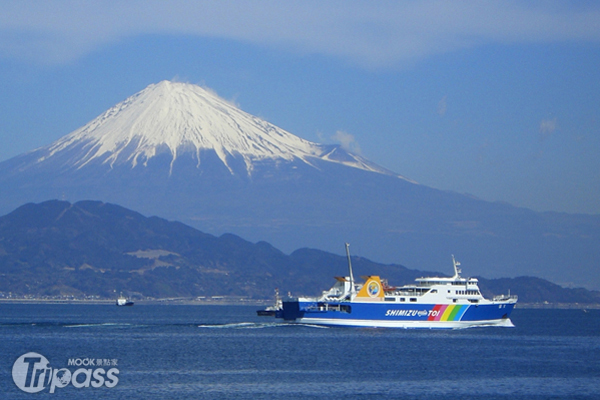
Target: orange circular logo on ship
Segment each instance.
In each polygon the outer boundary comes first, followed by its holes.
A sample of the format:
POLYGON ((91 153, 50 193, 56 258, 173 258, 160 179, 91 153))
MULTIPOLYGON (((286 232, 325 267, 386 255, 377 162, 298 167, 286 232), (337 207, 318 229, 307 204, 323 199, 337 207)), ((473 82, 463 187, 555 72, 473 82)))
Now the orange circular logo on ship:
POLYGON ((375 281, 371 281, 368 285, 367 288, 367 292, 369 296, 373 298, 378 297, 378 296, 380 292, 380 287, 379 283, 375 281))

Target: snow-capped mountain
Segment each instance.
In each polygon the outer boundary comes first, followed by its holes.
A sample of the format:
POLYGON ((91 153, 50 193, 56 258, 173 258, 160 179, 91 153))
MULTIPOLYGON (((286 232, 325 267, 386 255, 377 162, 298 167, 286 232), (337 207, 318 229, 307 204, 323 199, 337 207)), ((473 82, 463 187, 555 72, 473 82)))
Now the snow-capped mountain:
MULTIPOLYGON (((243 111, 208 90, 194 85, 164 81, 145 89, 115 106, 84 126, 49 145, 0 163, 0 214, 6 214, 25 203, 59 199, 75 202, 81 200, 99 200, 116 204, 143 213, 183 222, 210 234, 234 233, 250 241, 264 240, 287 253, 305 246, 342 254, 344 241, 352 243, 353 253, 381 262, 396 262, 418 270, 450 272, 449 254, 455 254, 470 274, 491 277, 531 275, 555 281, 600 288, 600 275, 596 272, 600 261, 600 216, 539 213, 505 204, 485 202, 465 195, 433 189, 410 181, 338 146, 309 142, 243 111)), ((0 263, 3 255, 3 242, 0 236, 0 263)), ((360 274, 370 274, 374 271, 356 271, 360 274)))
POLYGON ((161 154, 167 154, 170 159, 169 174, 178 158, 184 156, 192 157, 199 168, 207 152, 214 152, 233 175, 242 171, 236 171, 232 159, 242 159, 246 174, 251 175, 256 163, 267 160, 288 162, 298 160, 310 165, 315 158, 374 172, 396 175, 357 155, 346 152, 336 146, 325 146, 305 140, 259 118, 248 114, 209 90, 193 84, 165 81, 151 85, 105 112, 87 124, 46 147, 37 150, 38 156, 34 163, 42 163, 54 157, 62 157, 65 166, 80 169, 91 163, 97 162, 110 167, 127 164, 132 168, 147 166, 149 161, 161 154))

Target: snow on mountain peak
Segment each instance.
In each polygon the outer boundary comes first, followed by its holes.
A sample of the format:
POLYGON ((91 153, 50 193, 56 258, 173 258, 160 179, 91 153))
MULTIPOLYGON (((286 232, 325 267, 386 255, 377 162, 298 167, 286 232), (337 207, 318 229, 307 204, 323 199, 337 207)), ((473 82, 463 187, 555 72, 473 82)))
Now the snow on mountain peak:
POLYGON ((296 136, 261 119, 246 113, 209 90, 196 85, 165 80, 156 84, 151 84, 143 90, 111 108, 87 124, 46 147, 47 153, 37 161, 40 162, 66 150, 71 150, 74 155, 70 156, 69 164, 79 169, 96 159, 111 166, 128 163, 133 167, 147 164, 150 159, 163 152, 171 154, 171 166, 180 155, 191 152, 198 165, 202 162, 201 151, 212 149, 233 174, 228 161, 230 157, 243 157, 248 174, 252 172, 253 162, 268 159, 301 160, 309 164, 311 159, 317 158, 358 168, 388 174, 392 173, 358 156, 350 154, 346 158, 332 157, 331 149, 296 136))

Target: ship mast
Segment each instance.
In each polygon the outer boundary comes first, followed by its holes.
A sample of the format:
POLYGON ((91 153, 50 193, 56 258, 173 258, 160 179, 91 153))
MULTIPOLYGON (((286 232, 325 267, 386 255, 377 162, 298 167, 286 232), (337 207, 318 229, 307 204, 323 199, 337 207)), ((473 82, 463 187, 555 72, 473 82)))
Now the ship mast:
POLYGON ((347 259, 348 261, 349 272, 350 286, 350 293, 353 294, 355 293, 354 279, 353 274, 351 262, 351 259, 349 251, 349 243, 345 243, 347 259))
POLYGON ((460 277, 461 269, 458 267, 461 265, 459 261, 458 263, 455 259, 454 255, 452 255, 453 265, 455 273, 454 278, 458 278, 460 277))

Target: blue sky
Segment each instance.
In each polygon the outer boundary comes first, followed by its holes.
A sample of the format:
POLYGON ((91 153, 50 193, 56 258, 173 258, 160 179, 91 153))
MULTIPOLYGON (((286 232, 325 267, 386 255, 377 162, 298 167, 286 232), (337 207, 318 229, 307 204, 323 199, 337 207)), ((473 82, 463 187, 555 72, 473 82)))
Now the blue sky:
POLYGON ((0 1, 0 139, 0 161, 47 144, 80 127, 116 103, 152 84, 167 79, 202 84, 248 111, 306 139, 324 143, 342 142, 372 161, 423 184, 542 211, 600 213, 600 5, 596 2, 506 2, 270 1, 167 2, 150 0, 114 2, 44 1, 0 1))

